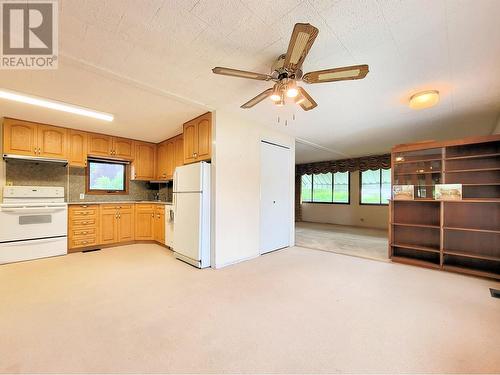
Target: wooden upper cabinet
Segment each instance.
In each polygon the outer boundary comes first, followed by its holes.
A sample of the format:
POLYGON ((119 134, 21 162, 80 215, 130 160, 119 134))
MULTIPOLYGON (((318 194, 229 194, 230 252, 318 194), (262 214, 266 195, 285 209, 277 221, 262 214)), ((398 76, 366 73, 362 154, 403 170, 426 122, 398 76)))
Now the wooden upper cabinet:
POLYGON ((134 158, 134 143, 132 140, 123 138, 118 138, 114 137, 112 142, 112 146, 111 155, 116 156, 121 158, 132 159, 134 158))
POLYGON ((211 160, 211 138, 212 116, 210 112, 209 112, 190 121, 184 124, 183 129, 183 144, 184 148, 183 152, 184 156, 184 164, 206 160, 211 160))
POLYGON ((168 141, 165 141, 157 145, 157 172, 156 172, 158 181, 159 180, 166 180, 167 178, 168 161, 167 148, 168 141))
POLYGON ((70 166, 77 167, 87 167, 87 152, 88 138, 87 133, 79 131, 71 130, 69 132, 69 150, 68 159, 70 166))
POLYGON ((184 124, 183 129, 183 163, 186 164, 191 163, 196 161, 196 157, 195 155, 198 147, 197 143, 198 139, 197 130, 196 124, 194 120, 192 120, 184 124))
POLYGON ((38 139, 37 143, 38 151, 38 155, 42 157, 57 158, 63 159, 67 158, 67 129, 63 128, 56 127, 48 125, 38 125, 37 135, 38 139))
POLYGON ((183 154, 184 148, 184 144, 183 135, 181 134, 175 138, 175 154, 174 171, 175 173, 175 168, 184 164, 184 152, 183 154))
POLYGON ((211 112, 200 117, 197 122, 198 134, 198 142, 197 161, 207 160, 211 160, 211 150, 212 138, 211 134, 212 130, 211 112))
POLYGON ((113 143, 112 142, 112 137, 107 135, 92 133, 88 135, 88 154, 94 156, 102 156, 106 157, 111 155, 112 147, 113 143))
POLYGON ((3 136, 3 154, 11 154, 33 156, 37 156, 37 130, 38 124, 14 119, 4 119, 3 136))
POLYGON ((175 141, 176 140, 172 139, 167 142, 167 147, 166 151, 167 159, 166 157, 167 163, 166 168, 167 174, 167 179, 170 180, 173 178, 173 174, 175 166, 174 167, 175 157, 175 141))
POLYGON ((133 164, 133 173, 132 178, 136 180, 144 180, 148 181, 155 180, 156 176, 155 158, 156 150, 156 145, 151 143, 143 142, 136 142, 135 149, 135 158, 133 164))

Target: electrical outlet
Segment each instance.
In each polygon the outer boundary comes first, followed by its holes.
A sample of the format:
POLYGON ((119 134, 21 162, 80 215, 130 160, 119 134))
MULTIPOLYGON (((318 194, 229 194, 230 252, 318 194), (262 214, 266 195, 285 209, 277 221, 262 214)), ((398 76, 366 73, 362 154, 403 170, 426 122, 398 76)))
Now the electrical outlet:
POLYGON ((82 200, 85 198, 85 194, 83 193, 82 192, 79 196, 81 201, 82 200))

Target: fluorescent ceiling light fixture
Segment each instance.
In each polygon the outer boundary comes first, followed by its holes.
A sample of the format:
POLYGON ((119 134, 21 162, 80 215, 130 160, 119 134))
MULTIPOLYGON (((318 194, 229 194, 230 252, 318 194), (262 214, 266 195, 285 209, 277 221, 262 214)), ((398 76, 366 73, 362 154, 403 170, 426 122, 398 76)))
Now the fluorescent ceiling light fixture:
POLYGON ((37 106, 50 109, 66 112, 79 115, 93 118, 110 122, 114 120, 114 115, 96 111, 82 107, 61 102, 27 95, 4 89, 0 89, 0 98, 37 106))
POLYGON ((409 104, 410 108, 415 109, 422 109, 429 108, 435 105, 439 102, 439 92, 436 90, 428 90, 430 91, 425 91, 417 93, 411 96, 409 100, 409 104))

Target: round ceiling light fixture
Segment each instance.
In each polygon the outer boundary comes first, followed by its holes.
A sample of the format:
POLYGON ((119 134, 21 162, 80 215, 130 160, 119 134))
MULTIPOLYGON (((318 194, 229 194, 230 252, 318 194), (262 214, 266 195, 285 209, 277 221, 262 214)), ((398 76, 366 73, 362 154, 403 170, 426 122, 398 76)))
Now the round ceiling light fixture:
POLYGON ((439 91, 435 90, 429 90, 427 91, 423 91, 415 94, 410 97, 409 102, 409 107, 413 109, 423 109, 432 107, 436 105, 439 101, 439 91))

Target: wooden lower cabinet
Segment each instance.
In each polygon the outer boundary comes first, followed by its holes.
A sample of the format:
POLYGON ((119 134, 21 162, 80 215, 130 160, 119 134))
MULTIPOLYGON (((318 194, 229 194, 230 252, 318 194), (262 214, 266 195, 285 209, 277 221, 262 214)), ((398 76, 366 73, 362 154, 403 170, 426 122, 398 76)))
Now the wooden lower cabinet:
POLYGON ((165 245, 165 206, 156 204, 145 204, 124 203, 120 204, 75 204, 69 206, 68 227, 68 252, 74 252, 105 245, 110 245, 138 241, 155 241, 165 245))
POLYGON ((101 230, 101 244, 108 244, 133 241, 135 239, 134 234, 134 204, 107 204, 101 206, 100 224, 101 230))
POLYGON ((94 246, 99 243, 99 233, 98 229, 99 227, 98 223, 99 217, 99 205, 70 205, 69 208, 68 233, 68 252, 80 251, 82 249, 94 246))
POLYGON ((154 213, 154 240, 162 244, 165 244, 165 207, 162 205, 156 205, 154 213))
POLYGON ((155 212, 154 205, 146 204, 137 204, 135 211, 135 240, 154 240, 154 234, 155 212))

